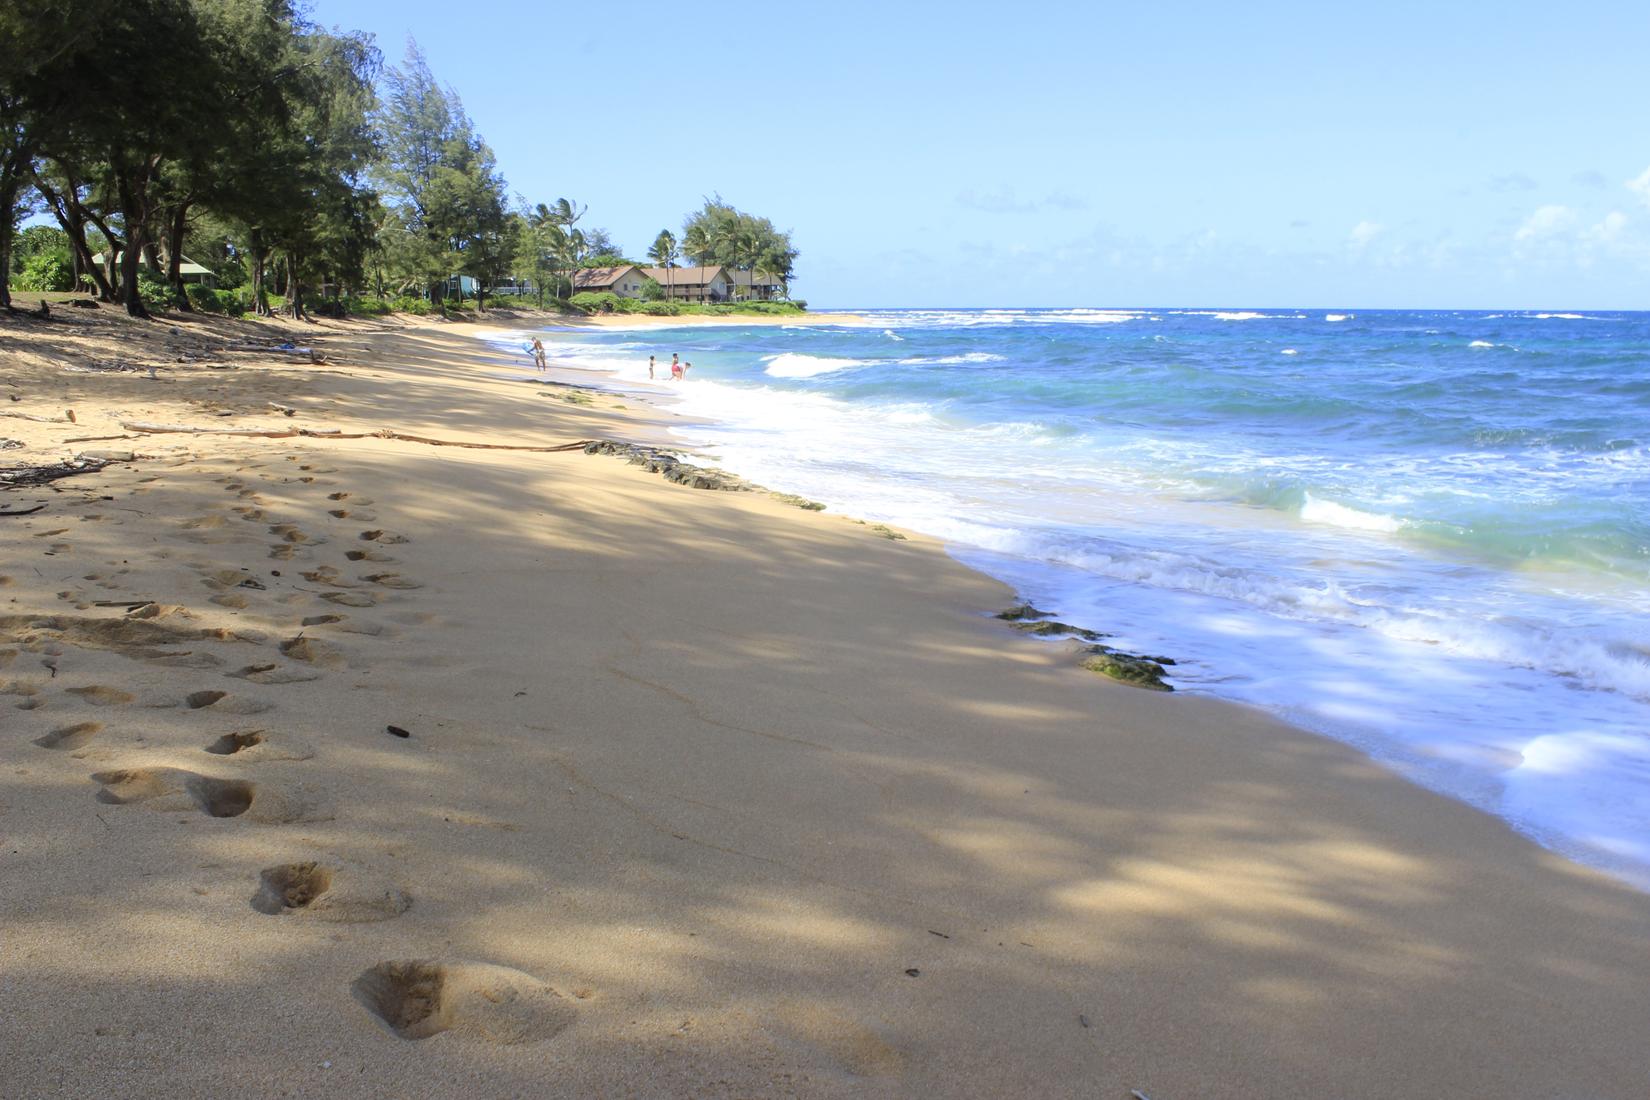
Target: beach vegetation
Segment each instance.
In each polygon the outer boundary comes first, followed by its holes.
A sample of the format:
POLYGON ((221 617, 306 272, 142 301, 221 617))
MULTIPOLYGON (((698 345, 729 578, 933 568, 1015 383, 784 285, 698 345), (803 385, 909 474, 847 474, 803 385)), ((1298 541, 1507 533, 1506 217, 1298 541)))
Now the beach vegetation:
MULTIPOLYGON (((511 205, 501 167, 453 88, 440 82, 414 42, 399 65, 387 67, 367 34, 321 27, 296 0, 85 0, 71 7, 54 0, 10 0, 0 8, 0 311, 9 308, 9 287, 61 286, 66 264, 71 286, 143 318, 158 310, 338 315, 381 308, 444 312, 471 299, 483 310, 504 294, 521 306, 530 295, 541 309, 572 310, 580 267, 637 265, 606 229, 582 224, 589 206, 571 198, 511 205), (208 269, 207 286, 233 297, 188 288, 202 273, 185 262, 208 269), (16 229, 30 215, 53 223, 16 229)), ((687 220, 692 239, 677 238, 664 265, 672 271, 682 255, 789 279, 796 252, 767 219, 744 214, 717 197, 687 220)), ((668 293, 647 286, 640 306, 612 306, 617 311, 674 315, 668 293)))
POLYGON ((15 285, 22 290, 40 292, 58 292, 72 290, 74 282, 74 274, 68 253, 64 251, 39 252, 31 256, 24 262, 21 273, 14 279, 15 285))
POLYGON ((689 214, 683 223, 682 249, 698 266, 721 265, 740 271, 767 273, 780 280, 786 297, 798 254, 791 242, 791 233, 776 230, 770 219, 744 213, 716 195, 705 199, 701 208, 689 214))

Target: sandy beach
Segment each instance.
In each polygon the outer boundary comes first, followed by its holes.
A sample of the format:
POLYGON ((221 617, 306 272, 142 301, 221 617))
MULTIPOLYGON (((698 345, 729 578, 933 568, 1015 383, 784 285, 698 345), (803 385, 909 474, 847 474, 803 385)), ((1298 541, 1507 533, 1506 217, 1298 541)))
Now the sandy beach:
POLYGON ((833 325, 861 327, 871 323, 862 315, 843 312, 811 311, 803 314, 782 314, 776 315, 745 313, 721 315, 687 314, 675 316, 655 316, 643 314, 595 314, 582 318, 564 316, 555 318, 551 323, 573 327, 624 328, 659 328, 664 327, 737 325, 742 327, 755 325, 762 326, 833 325))
MULTIPOLYGON (((1650 897, 1533 845, 1487 814, 1415 787, 1352 750, 1235 705, 1139 690, 1082 670, 1078 645, 1027 638, 996 617, 1017 594, 951 560, 935 542, 754 493, 695 490, 582 444, 663 440, 659 410, 538 379, 493 357, 473 326, 407 322, 130 321, 109 309, 0 320, 0 469, 86 459, 78 473, 0 493, 0 1096, 712 1096, 1361 1097, 1643 1097, 1650 1088, 1650 897)), ((725 319, 622 316, 593 323, 720 323, 725 319)))

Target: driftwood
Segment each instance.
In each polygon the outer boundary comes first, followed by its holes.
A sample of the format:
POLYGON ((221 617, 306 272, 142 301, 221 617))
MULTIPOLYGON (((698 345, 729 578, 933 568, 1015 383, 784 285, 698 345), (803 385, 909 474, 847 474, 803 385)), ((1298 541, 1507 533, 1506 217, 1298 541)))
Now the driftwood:
POLYGON ((79 457, 58 463, 39 466, 0 467, 0 488, 14 488, 40 485, 59 479, 99 471, 111 463, 107 460, 85 457, 79 457))
POLYGON ((365 439, 372 438, 404 441, 436 446, 546 453, 582 450, 593 441, 585 440, 548 446, 506 445, 423 437, 385 429, 350 434, 342 431, 300 428, 284 429, 228 429, 208 428, 185 425, 160 425, 143 422, 121 422, 121 427, 127 431, 156 434, 224 435, 248 438, 289 438, 300 437, 322 439, 365 439))
POLYGON ((33 514, 43 510, 47 505, 41 504, 33 508, 18 510, 0 510, 0 516, 23 516, 33 514))
POLYGON ((0 417, 6 417, 42 423, 77 423, 72 415, 65 417, 51 417, 8 411, 0 411, 0 417))

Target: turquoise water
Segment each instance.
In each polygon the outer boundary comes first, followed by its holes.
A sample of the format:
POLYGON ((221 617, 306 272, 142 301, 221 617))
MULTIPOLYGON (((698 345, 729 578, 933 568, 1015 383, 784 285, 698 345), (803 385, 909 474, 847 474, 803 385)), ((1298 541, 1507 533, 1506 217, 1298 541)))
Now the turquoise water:
POLYGON ((1363 748, 1419 781, 1488 809, 1547 845, 1650 885, 1650 314, 1490 313, 1292 310, 869 311, 865 327, 726 327, 554 334, 555 367, 609 387, 659 392, 683 415, 683 442, 758 482, 821 500, 838 510, 939 535, 959 559, 1000 577, 1060 617, 1119 635, 1119 644, 1176 656, 1176 689, 1245 700, 1363 748), (684 383, 647 382, 646 355, 678 352, 694 365, 684 383))

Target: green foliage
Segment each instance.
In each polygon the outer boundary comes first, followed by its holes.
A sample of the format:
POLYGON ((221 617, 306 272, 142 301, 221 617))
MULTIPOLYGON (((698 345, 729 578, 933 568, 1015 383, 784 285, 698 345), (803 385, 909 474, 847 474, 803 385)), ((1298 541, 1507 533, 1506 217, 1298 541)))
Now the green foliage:
POLYGON ((41 254, 60 254, 67 260, 70 254, 70 242, 67 234, 55 227, 42 225, 33 225, 20 230, 14 239, 11 256, 13 273, 21 273, 29 260, 41 254))
POLYGON ((66 252, 37 252, 25 261, 22 272, 12 282, 20 290, 41 292, 50 291, 67 291, 73 288, 74 279, 72 265, 66 252))
POLYGON ((583 257, 582 266, 589 268, 614 267, 620 267, 629 265, 644 266, 638 261, 629 259, 620 254, 611 252, 593 252, 583 257))
POLYGON ((233 316, 242 316, 250 307, 249 296, 239 290, 221 288, 215 289, 196 284, 186 285, 185 292, 193 308, 203 313, 222 314, 233 316))
POLYGON ((769 219, 744 213, 722 200, 719 195, 706 199, 702 208, 688 216, 684 222, 681 251, 701 266, 716 264, 738 269, 765 273, 788 285, 798 253, 791 243, 789 233, 777 231, 769 219))
POLYGON ((164 281, 155 277, 148 269, 140 267, 137 276, 137 288, 144 307, 151 311, 165 311, 174 301, 171 287, 164 281))

